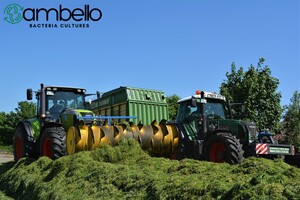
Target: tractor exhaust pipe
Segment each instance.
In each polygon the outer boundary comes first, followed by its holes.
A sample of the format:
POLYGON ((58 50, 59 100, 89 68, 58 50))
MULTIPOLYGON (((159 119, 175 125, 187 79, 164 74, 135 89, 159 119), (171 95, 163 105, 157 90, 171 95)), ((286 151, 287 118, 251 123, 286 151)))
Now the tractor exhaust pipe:
POLYGON ((45 99, 46 97, 44 88, 44 84, 41 84, 41 97, 40 102, 41 100, 40 112, 40 116, 41 118, 45 118, 46 117, 46 113, 45 109, 46 105, 46 99, 45 99))

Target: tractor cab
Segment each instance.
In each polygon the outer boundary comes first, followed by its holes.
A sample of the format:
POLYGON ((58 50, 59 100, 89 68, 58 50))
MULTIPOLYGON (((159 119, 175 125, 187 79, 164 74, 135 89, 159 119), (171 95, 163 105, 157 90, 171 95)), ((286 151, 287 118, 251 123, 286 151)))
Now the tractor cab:
POLYGON ((182 99, 178 101, 179 105, 178 115, 177 116, 176 123, 182 124, 184 128, 185 132, 189 139, 189 140, 202 139, 204 138, 204 134, 209 130, 214 128, 218 120, 230 119, 231 115, 230 108, 227 103, 224 96, 215 93, 207 92, 203 92, 197 91, 195 95, 182 99))
MULTIPOLYGON (((37 106, 37 117, 43 121, 52 122, 61 122, 63 120, 60 118, 67 118, 63 115, 67 115, 69 114, 79 116, 85 116, 87 112, 89 115, 93 115, 91 111, 86 110, 86 104, 85 100, 86 94, 85 95, 86 90, 81 88, 76 88, 56 86, 45 86, 42 84, 40 89, 36 92, 37 106)), ((31 100, 33 95, 32 89, 27 89, 27 100, 31 100)))
POLYGON ((68 109, 85 109, 85 96, 84 94, 85 90, 81 89, 57 87, 48 87, 46 88, 46 92, 45 105, 46 115, 55 120, 59 118, 62 112, 68 109))

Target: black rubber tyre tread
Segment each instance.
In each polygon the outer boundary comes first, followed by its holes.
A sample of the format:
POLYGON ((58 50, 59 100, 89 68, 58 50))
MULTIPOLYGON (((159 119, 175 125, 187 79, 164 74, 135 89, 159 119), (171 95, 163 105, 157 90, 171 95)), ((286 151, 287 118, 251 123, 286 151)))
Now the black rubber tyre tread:
POLYGON ((211 161, 210 156, 210 151, 211 145, 217 142, 220 142, 224 144, 225 150, 225 155, 224 162, 226 162, 230 164, 236 164, 240 163, 244 159, 243 155, 244 151, 243 152, 242 146, 239 140, 233 135, 229 133, 225 132, 218 132, 220 133, 215 133, 209 136, 204 143, 203 151, 204 159, 210 161, 211 161))
POLYGON ((52 141, 52 152, 51 159, 56 159, 62 157, 66 155, 66 133, 63 127, 47 127, 43 132, 40 141, 40 155, 43 156, 43 144, 45 139, 48 138, 52 141))
POLYGON ((22 146, 22 157, 28 157, 35 158, 37 157, 35 149, 35 142, 32 136, 28 134, 28 133, 25 128, 23 123, 19 123, 17 126, 14 136, 13 141, 14 153, 14 161, 17 162, 18 160, 16 153, 16 137, 20 137, 22 141, 23 145, 22 146))

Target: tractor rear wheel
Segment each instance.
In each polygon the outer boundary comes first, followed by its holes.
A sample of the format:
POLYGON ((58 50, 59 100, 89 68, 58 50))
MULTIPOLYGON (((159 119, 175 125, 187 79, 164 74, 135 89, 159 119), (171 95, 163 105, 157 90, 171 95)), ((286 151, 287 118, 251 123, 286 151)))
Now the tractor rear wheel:
POLYGON ((66 155, 66 134, 65 130, 61 127, 47 127, 43 132, 40 141, 40 155, 42 156, 46 156, 52 159, 56 159, 66 155))
POLYGON ((13 140, 14 154, 14 161, 16 162, 23 157, 35 157, 34 148, 34 144, 35 146, 33 139, 28 133, 25 129, 25 128, 23 123, 19 123, 19 125, 17 126, 13 140))
POLYGON ((243 153, 242 146, 239 141, 236 137, 228 133, 224 132, 220 132, 212 135, 208 137, 204 143, 203 153, 206 160, 211 161, 217 163, 226 162, 230 164, 236 164, 240 163, 243 159, 243 153))

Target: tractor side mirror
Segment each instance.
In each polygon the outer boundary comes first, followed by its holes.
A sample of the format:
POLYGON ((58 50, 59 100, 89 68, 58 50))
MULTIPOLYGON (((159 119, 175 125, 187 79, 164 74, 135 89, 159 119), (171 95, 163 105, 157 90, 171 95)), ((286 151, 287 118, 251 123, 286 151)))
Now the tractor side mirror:
POLYGON ((99 91, 96 91, 97 99, 100 99, 101 97, 101 95, 99 91))
POLYGON ((197 107, 198 104, 202 103, 206 103, 206 99, 201 99, 192 97, 191 102, 192 107, 197 107))
POLYGON ((192 98, 191 101, 193 107, 196 107, 197 106, 197 102, 195 98, 192 98))
POLYGON ((33 94, 33 93, 32 89, 27 89, 27 100, 32 100, 33 94))

